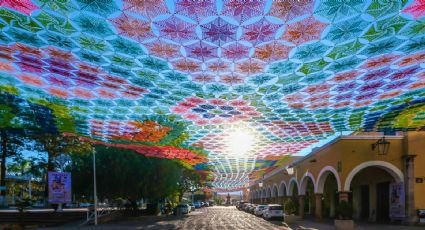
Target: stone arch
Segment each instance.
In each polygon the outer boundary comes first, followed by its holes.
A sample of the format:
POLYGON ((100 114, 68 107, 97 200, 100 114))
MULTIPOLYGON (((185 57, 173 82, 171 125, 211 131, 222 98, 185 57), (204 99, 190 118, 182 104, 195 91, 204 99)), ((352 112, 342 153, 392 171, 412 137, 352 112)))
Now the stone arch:
POLYGON ((288 196, 292 196, 293 195, 292 193, 294 186, 296 187, 298 192, 299 192, 299 186, 298 182, 295 177, 293 177, 289 180, 287 188, 287 194, 288 196))
POLYGON ((272 196, 273 198, 277 198, 278 196, 278 188, 276 184, 274 184, 272 188, 272 196))
POLYGON ((279 186, 278 192, 278 196, 284 196, 288 193, 286 192, 287 186, 285 181, 281 181, 280 185, 279 186))
POLYGON ((304 196, 307 188, 308 179, 311 179, 314 189, 314 191, 316 190, 315 181, 314 177, 311 172, 306 172, 303 176, 300 181, 299 194, 304 196))
POLYGON ((266 191, 266 198, 271 198, 271 187, 269 186, 266 191))
POLYGON ((389 173, 395 180, 397 182, 404 182, 404 176, 402 171, 392 164, 388 162, 382 161, 368 161, 360 164, 353 168, 348 175, 345 180, 344 187, 344 191, 350 191, 350 189, 351 183, 355 175, 363 169, 367 168, 368 167, 377 167, 382 169, 389 173))
POLYGON ((320 172, 317 178, 315 189, 315 193, 318 193, 323 194, 324 189, 324 185, 327 177, 329 174, 333 174, 336 179, 337 183, 337 191, 341 191, 341 183, 339 175, 337 171, 331 166, 325 166, 320 172))

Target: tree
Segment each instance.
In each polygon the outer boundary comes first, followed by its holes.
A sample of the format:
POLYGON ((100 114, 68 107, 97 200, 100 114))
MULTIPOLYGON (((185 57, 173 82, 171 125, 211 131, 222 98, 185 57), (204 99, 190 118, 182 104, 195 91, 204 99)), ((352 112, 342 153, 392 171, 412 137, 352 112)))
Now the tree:
POLYGON ((22 154, 18 154, 14 156, 11 163, 9 165, 8 163, 7 170, 11 173, 12 173, 16 175, 23 176, 27 175, 30 173, 31 165, 31 161, 28 159, 24 158, 22 154))
POLYGON ((189 191, 193 192, 197 190, 202 187, 202 184, 200 179, 200 175, 193 170, 192 170, 185 168, 182 171, 181 176, 178 182, 179 201, 181 201, 183 196, 185 192, 189 192, 189 191))
MULTIPOLYGON (((113 147, 95 146, 96 152, 97 189, 100 200, 107 198, 111 200, 120 198, 129 200, 134 204, 141 198, 148 199, 153 207, 162 199, 180 194, 187 189, 198 184, 194 182, 199 178, 194 171, 186 168, 177 161, 168 159, 148 157, 136 153, 132 150, 121 149, 113 147)), ((72 174, 72 184, 74 193, 78 196, 90 196, 93 190, 92 183, 93 185, 92 154, 71 154, 72 159, 69 168, 72 174)))
POLYGON ((62 134, 46 133, 48 132, 35 136, 35 140, 40 144, 42 149, 47 152, 47 161, 45 165, 45 198, 48 198, 48 171, 55 171, 56 167, 55 158, 63 154, 78 154, 92 152, 92 147, 90 143, 81 140, 76 136, 67 136, 62 134))
POLYGON ((13 112, 13 107, 6 105, 0 105, 0 130, 1 146, 0 144, 1 152, 0 179, 0 185, 2 188, 0 191, 0 205, 5 206, 6 188, 5 190, 6 182, 6 172, 7 158, 11 156, 15 155, 18 150, 24 143, 24 138, 18 133, 20 126, 16 121, 18 116, 13 112))

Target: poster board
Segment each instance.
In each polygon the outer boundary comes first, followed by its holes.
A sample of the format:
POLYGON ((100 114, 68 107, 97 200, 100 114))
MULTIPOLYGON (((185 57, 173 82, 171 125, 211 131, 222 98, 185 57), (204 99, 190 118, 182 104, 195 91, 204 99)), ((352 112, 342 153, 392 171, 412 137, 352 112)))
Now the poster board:
POLYGON ((67 172, 48 172, 48 181, 49 195, 48 199, 50 203, 67 203, 72 202, 71 195, 71 173, 67 172))
POLYGON ((404 219, 405 217, 405 194, 404 183, 400 182, 402 183, 391 183, 390 186, 390 218, 393 219, 404 219))

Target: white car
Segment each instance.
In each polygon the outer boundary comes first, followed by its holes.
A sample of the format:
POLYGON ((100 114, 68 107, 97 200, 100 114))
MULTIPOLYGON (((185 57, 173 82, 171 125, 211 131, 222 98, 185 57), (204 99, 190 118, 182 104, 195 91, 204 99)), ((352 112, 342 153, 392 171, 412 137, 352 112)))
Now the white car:
POLYGON ((176 214, 180 213, 179 212, 183 214, 188 214, 190 211, 190 206, 186 204, 180 204, 176 206, 175 211, 176 209, 176 214))
POLYGON ((262 216, 263 214, 264 209, 268 206, 266 205, 258 205, 254 210, 254 214, 257 216, 262 216))
POLYGON ((270 204, 264 209, 263 214, 263 218, 266 219, 270 219, 274 218, 279 219, 283 219, 284 217, 283 213, 283 209, 282 205, 274 204, 270 204))

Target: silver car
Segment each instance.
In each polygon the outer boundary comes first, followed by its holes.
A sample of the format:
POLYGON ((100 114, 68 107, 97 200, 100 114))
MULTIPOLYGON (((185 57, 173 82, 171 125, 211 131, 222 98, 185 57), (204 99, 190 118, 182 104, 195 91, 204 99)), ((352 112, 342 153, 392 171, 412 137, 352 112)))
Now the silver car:
POLYGON ((270 204, 264 209, 263 214, 263 218, 266 219, 273 219, 271 218, 282 219, 282 221, 284 217, 283 213, 283 209, 282 205, 276 204, 270 204))
POLYGON ((254 214, 257 216, 262 216, 263 214, 264 209, 268 206, 266 205, 258 205, 254 210, 254 214))

